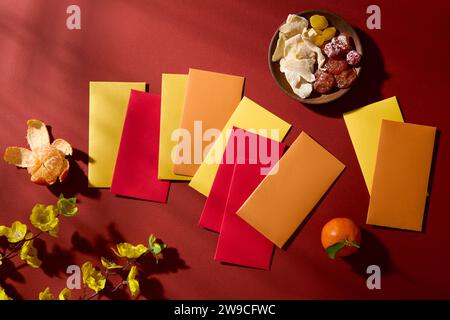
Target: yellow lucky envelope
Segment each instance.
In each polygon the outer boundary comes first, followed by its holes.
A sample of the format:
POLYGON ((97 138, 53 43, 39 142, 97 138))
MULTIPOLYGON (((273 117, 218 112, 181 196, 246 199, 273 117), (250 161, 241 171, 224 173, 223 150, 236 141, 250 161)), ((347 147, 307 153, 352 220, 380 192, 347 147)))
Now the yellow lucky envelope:
POLYGON ((173 171, 172 151, 178 142, 172 140, 172 133, 180 127, 183 110, 184 100, 188 75, 180 74, 162 74, 161 99, 161 110, 159 150, 158 175, 158 179, 175 180, 191 180, 191 176, 176 175, 173 171))
POLYGON ((389 120, 403 122, 403 119, 396 97, 392 97, 346 113, 343 116, 363 174, 369 193, 371 193, 372 184, 375 167, 380 131, 382 120, 389 120))
POLYGON ((90 82, 89 97, 89 152, 88 179, 89 187, 109 188, 111 185, 114 168, 122 133, 123 126, 131 90, 145 91, 147 85, 142 82, 90 82))

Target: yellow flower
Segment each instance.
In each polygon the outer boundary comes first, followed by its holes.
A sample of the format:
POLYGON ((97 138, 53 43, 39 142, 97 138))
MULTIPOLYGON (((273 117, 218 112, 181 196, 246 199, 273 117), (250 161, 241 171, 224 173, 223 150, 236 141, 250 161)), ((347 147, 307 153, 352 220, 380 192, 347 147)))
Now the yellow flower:
POLYGON ((57 224, 55 228, 49 231, 49 235, 55 238, 59 237, 58 236, 59 230, 59 224, 57 224))
POLYGON ((30 220, 33 225, 40 230, 44 232, 49 232, 51 236, 56 237, 59 227, 59 220, 55 209, 53 205, 45 206, 41 204, 38 204, 33 207, 32 212, 30 216, 30 220))
POLYGON ((54 297, 49 288, 48 286, 44 291, 39 293, 39 300, 54 300, 54 297))
POLYGON ((119 265, 114 262, 110 261, 103 257, 101 257, 101 262, 104 267, 109 270, 110 269, 119 269, 124 267, 120 265, 119 265))
POLYGON ((27 232, 27 226, 19 221, 15 221, 11 226, 8 231, 6 235, 7 238, 10 243, 15 243, 19 242, 24 239, 25 236, 27 232))
POLYGON ((113 247, 112 249, 115 254, 120 257, 125 257, 129 259, 134 259, 138 258, 148 251, 148 248, 141 244, 136 245, 138 246, 132 246, 134 245, 124 242, 126 243, 120 243, 116 245, 117 249, 116 251, 113 247))
POLYGON ((100 271, 96 270, 93 266, 91 262, 86 262, 82 265, 82 269, 83 283, 87 285, 89 288, 93 290, 97 293, 103 289, 104 289, 106 283, 106 279, 100 271))
POLYGON ((136 280, 137 270, 136 266, 132 266, 128 275, 127 280, 128 285, 132 296, 135 297, 139 295, 140 291, 139 284, 138 280, 136 280))
POLYGON ((58 296, 59 300, 70 300, 71 298, 71 290, 67 288, 64 288, 59 294, 58 296))
POLYGON ((33 245, 34 240, 28 240, 26 239, 31 239, 33 237, 32 233, 28 233, 25 239, 28 241, 25 241, 21 249, 20 254, 20 258, 33 268, 39 268, 42 263, 42 261, 38 258, 37 251, 37 250, 33 245))
POLYGON ((10 230, 10 228, 3 225, 1 225, 0 228, 0 236, 7 236, 10 230))
POLYGON ((12 300, 12 298, 11 298, 6 294, 5 290, 1 287, 0 288, 0 300, 12 300))

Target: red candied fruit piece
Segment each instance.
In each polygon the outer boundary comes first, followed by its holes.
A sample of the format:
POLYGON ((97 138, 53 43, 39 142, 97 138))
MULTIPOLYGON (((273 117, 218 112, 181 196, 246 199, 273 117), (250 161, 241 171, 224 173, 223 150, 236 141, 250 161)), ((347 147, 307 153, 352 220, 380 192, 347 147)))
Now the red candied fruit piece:
POLYGON ((355 50, 351 50, 351 51, 347 53, 346 60, 349 65, 354 66, 359 64, 362 58, 360 54, 355 50))
POLYGON ((341 89, 350 87, 354 82, 357 78, 356 70, 352 69, 346 69, 348 70, 344 70, 341 74, 335 76, 337 87, 341 89))
POLYGON ((328 93, 333 90, 333 89, 336 85, 336 81, 333 75, 323 70, 318 69, 315 75, 316 79, 313 85, 314 90, 322 94, 328 93))
POLYGON ((341 50, 335 45, 331 42, 330 42, 325 45, 323 50, 324 50, 325 55, 329 58, 339 58, 341 55, 341 50))
POLYGON ((332 44, 333 44, 342 51, 340 52, 345 55, 353 49, 351 38, 348 34, 342 33, 332 39, 332 44))
POLYGON ((348 69, 348 65, 345 59, 336 59, 330 58, 326 63, 324 67, 325 67, 326 71, 332 74, 333 75, 337 75, 341 73, 345 70, 348 69))

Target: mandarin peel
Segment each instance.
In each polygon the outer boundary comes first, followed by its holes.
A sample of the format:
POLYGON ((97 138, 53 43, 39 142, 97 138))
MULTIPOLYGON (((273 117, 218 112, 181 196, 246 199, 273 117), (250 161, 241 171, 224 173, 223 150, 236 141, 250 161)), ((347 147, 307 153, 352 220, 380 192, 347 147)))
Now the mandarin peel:
POLYGON ((66 141, 62 139, 55 139, 50 145, 50 137, 45 123, 39 120, 32 119, 27 121, 28 128, 26 137, 30 149, 15 146, 6 148, 3 159, 8 163, 20 168, 26 168, 31 177, 31 181, 37 184, 44 185, 53 185, 58 179, 61 183, 65 179, 69 171, 69 161, 65 158, 72 155, 73 151, 71 145, 66 141))

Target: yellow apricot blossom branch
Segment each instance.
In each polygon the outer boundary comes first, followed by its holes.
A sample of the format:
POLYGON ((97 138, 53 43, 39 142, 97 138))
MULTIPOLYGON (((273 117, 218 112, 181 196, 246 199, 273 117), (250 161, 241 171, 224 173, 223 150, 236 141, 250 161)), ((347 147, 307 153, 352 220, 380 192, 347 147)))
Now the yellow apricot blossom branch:
MULTIPOLYGON (((58 199, 56 205, 50 205, 36 204, 32 209, 30 217, 30 223, 40 231, 35 235, 29 231, 28 226, 20 221, 16 221, 9 227, 0 224, 0 236, 7 238, 9 248, 5 249, 0 255, 0 268, 4 261, 10 260, 17 256, 23 261, 33 268, 39 268, 42 263, 38 256, 37 250, 33 244, 34 240, 39 237, 44 233, 48 233, 51 237, 57 237, 59 230, 59 216, 72 217, 78 213, 78 209, 76 205, 76 198, 66 198, 61 194, 58 199)), ((0 285, 0 300, 9 300, 10 298, 0 285)), ((48 296, 46 293, 42 296, 48 296)))
MULTIPOLYGON (((83 288, 80 300, 91 300, 107 290, 111 293, 115 292, 127 285, 132 297, 137 297, 140 293, 140 287, 138 278, 140 269, 140 261, 146 254, 152 254, 157 263, 163 256, 162 251, 167 247, 152 234, 149 238, 149 242, 148 247, 142 244, 134 245, 126 242, 117 244, 115 248, 111 248, 117 257, 125 259, 126 263, 123 265, 107 259, 103 257, 100 258, 100 262, 103 268, 103 272, 89 261, 85 262, 82 266, 82 274, 83 288), (120 276, 120 281, 112 286, 106 286, 107 282, 112 275, 120 276), (93 291, 89 296, 88 293, 89 289, 93 291)), ((39 300, 54 300, 54 297, 49 288, 39 293, 39 300)), ((65 287, 58 296, 59 300, 69 300, 71 297, 71 291, 65 287)))
POLYGON ((121 281, 111 288, 111 292, 115 292, 127 284, 132 297, 137 297, 140 293, 139 278, 139 271, 138 267, 140 267, 139 261, 147 254, 152 254, 157 264, 163 257, 162 251, 166 248, 166 245, 160 241, 153 234, 149 236, 147 247, 143 244, 133 245, 126 242, 117 244, 115 248, 111 248, 115 255, 126 260, 124 265, 108 260, 102 256, 100 259, 101 263, 105 270, 103 274, 95 269, 90 262, 86 262, 83 266, 83 284, 95 292, 87 298, 84 293, 81 299, 92 299, 100 295, 100 291, 105 290, 105 284, 110 275, 118 275, 122 277, 121 281))
MULTIPOLYGON (((80 299, 91 300, 107 290, 113 293, 127 285, 132 297, 136 297, 140 295, 139 274, 142 267, 140 260, 148 254, 152 254, 157 264, 163 257, 162 251, 167 247, 151 233, 148 239, 148 245, 139 244, 135 245, 125 242, 117 244, 112 250, 117 257, 126 261, 122 264, 101 257, 100 261, 103 271, 94 266, 91 262, 87 261, 82 266, 83 292, 80 299), (112 286, 107 286, 107 282, 110 276, 120 276, 120 281, 112 286), (92 289, 93 293, 88 296, 88 291, 92 289)), ((34 236, 26 224, 16 220, 10 227, 0 225, 0 236, 7 238, 9 245, 0 255, 0 269, 3 262, 18 256, 32 268, 39 268, 42 263, 38 256, 37 250, 33 245, 33 241, 45 233, 57 238, 59 230, 59 220, 60 216, 71 217, 79 213, 76 204, 76 198, 66 198, 61 194, 56 205, 49 205, 37 204, 33 207, 30 217, 31 224, 40 231, 34 236)), ((48 287, 38 295, 39 300, 55 300, 54 296, 48 287)), ((65 287, 58 295, 58 300, 70 300, 73 292, 65 287)), ((0 300, 12 300, 5 291, 0 284, 0 300)))

